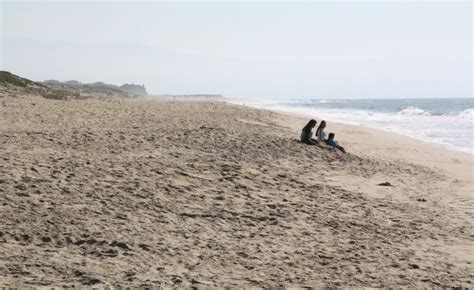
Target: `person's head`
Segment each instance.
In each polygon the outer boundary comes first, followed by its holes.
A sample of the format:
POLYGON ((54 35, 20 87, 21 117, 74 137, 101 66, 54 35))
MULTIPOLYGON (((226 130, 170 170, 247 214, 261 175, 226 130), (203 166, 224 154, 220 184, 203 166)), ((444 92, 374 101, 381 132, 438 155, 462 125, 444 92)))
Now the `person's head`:
POLYGON ((317 123, 317 121, 313 119, 312 119, 307 123, 308 124, 304 127, 307 128, 311 129, 315 127, 317 123))
POLYGON ((324 120, 323 119, 318 127, 317 131, 321 131, 320 130, 325 128, 326 126, 326 121, 324 120))
POLYGON ((330 140, 334 139, 335 135, 334 133, 329 133, 328 138, 328 140, 330 140))

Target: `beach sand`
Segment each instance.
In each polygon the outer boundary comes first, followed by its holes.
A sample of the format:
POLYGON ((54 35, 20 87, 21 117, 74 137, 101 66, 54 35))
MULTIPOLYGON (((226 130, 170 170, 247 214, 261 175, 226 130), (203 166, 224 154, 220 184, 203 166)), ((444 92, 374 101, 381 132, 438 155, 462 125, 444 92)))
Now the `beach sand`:
POLYGON ((305 145, 298 142, 299 133, 308 118, 217 102, 162 102, 142 99, 126 100, 89 100, 55 101, 33 96, 0 95, 0 285, 9 287, 42 286, 127 286, 266 287, 275 286, 298 287, 473 287, 473 156, 441 149, 400 135, 377 130, 328 122, 327 132, 332 132, 349 153, 334 152, 322 147, 305 145), (378 186, 383 182, 389 182, 392 186, 378 186))

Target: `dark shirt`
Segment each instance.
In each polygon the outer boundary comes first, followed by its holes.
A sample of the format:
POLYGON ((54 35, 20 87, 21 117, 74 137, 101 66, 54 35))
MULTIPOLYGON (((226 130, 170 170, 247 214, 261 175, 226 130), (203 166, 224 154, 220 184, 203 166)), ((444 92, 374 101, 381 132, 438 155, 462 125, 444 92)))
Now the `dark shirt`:
POLYGON ((313 144, 313 140, 312 142, 311 137, 312 134, 311 129, 303 129, 300 137, 301 141, 302 142, 308 144, 313 144))

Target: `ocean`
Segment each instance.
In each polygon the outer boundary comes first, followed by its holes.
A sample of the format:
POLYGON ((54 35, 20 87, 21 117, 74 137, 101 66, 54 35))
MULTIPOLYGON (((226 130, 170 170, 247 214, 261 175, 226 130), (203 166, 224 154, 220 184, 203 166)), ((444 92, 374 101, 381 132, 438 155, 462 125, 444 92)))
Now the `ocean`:
MULTIPOLYGON (((474 154, 474 111, 472 98, 452 98, 448 99, 286 99, 272 100, 268 99, 250 100, 245 100, 245 104, 254 107, 296 113, 331 121, 386 130, 412 137, 453 150, 474 154)), ((242 104, 242 100, 238 103, 242 104)))

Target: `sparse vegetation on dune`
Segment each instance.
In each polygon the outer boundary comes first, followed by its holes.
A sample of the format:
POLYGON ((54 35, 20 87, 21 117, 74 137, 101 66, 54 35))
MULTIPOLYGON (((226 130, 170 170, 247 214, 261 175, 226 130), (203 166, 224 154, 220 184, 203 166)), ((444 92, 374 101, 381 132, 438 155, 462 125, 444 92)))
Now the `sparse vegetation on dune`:
POLYGON ((40 83, 36 82, 30 80, 11 73, 7 71, 0 71, 0 86, 5 86, 24 87, 41 87, 45 88, 45 86, 40 83))
POLYGON ((143 95, 147 95, 146 89, 142 86, 130 84, 123 85, 121 87, 100 82, 85 84, 74 80, 70 81, 62 82, 55 80, 50 80, 43 82, 36 82, 19 76, 6 71, 0 71, 0 93, 4 92, 9 93, 17 93, 17 95, 25 94, 32 95, 40 95, 48 99, 63 100, 77 99, 96 98, 125 98, 138 97, 143 95))
POLYGON ((147 96, 148 94, 144 86, 142 86, 131 84, 126 84, 119 86, 108 84, 103 82, 85 83, 85 84, 75 80, 73 80, 62 82, 55 80, 47 80, 49 81, 42 82, 49 87, 77 93, 81 95, 91 97, 91 96, 98 97, 132 97, 147 96))

